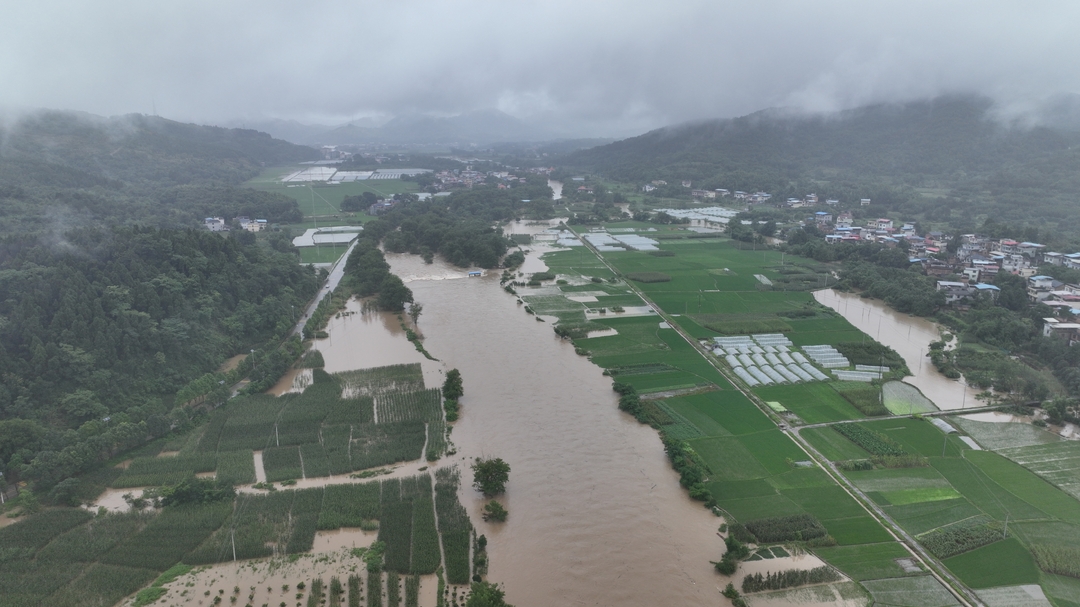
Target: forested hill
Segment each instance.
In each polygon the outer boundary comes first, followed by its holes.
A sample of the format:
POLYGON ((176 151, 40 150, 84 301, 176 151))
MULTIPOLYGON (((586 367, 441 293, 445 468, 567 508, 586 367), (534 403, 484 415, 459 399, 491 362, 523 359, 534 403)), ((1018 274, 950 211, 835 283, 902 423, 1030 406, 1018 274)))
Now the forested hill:
POLYGON ((111 456, 188 423, 192 411, 173 402, 179 390, 234 355, 255 350, 261 373, 280 372, 280 345, 317 289, 317 273, 299 263, 287 232, 256 234, 250 232, 212 233, 201 227, 202 217, 250 215, 276 222, 303 219, 293 198, 238 187, 267 165, 311 159, 316 150, 278 141, 262 133, 182 124, 154 117, 134 116, 108 119, 73 113, 42 112, 24 118, 0 130, 0 485, 25 480, 45 491, 111 456))
MULTIPOLYGON (((567 165, 589 168, 609 177, 624 180, 677 178, 702 180, 733 172, 770 173, 792 179, 807 175, 888 176, 914 182, 941 177, 959 177, 958 173, 991 175, 1026 168, 1039 171, 1080 159, 1080 133, 1060 129, 1012 127, 992 119, 990 100, 972 97, 946 97, 899 105, 874 105, 830 115, 805 115, 782 110, 767 110, 736 119, 708 121, 665 128, 611 144, 570 154, 562 159, 567 165)), ((1072 162, 1072 169, 1080 171, 1080 165, 1072 162)))
POLYGON ((141 115, 105 118, 82 113, 43 111, 29 114, 0 127, 0 234, 50 231, 70 225, 143 223, 161 226, 190 226, 207 214, 255 214, 273 221, 296 221, 298 213, 287 197, 236 189, 240 183, 258 174, 263 166, 309 160, 319 157, 314 149, 277 140, 257 131, 201 126, 141 115))

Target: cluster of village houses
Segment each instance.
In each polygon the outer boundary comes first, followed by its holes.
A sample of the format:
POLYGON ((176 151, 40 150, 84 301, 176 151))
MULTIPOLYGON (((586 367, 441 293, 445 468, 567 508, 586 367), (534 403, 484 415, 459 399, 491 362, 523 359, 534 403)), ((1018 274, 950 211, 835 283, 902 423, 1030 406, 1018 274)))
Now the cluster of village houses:
POLYGON ((217 232, 230 231, 232 223, 238 225, 241 229, 252 232, 260 232, 268 229, 269 225, 268 221, 264 219, 252 219, 246 216, 240 216, 235 218, 232 222, 227 222, 223 217, 207 217, 204 221, 204 225, 210 232, 217 232))
MULTIPOLYGON (((489 171, 485 172, 472 170, 471 166, 465 169, 443 170, 434 174, 436 180, 435 187, 440 190, 467 188, 486 183, 489 178, 495 178, 498 188, 504 189, 514 182, 525 182, 527 177, 514 175, 507 171, 489 171)), ((551 173, 552 168, 541 167, 529 169, 525 172, 546 175, 551 173)))
MULTIPOLYGON (((825 233, 825 241, 831 243, 856 242, 876 242, 889 246, 905 245, 911 262, 920 264, 930 277, 964 276, 960 281, 938 280, 936 286, 951 306, 964 307, 977 297, 986 296, 996 299, 1001 289, 991 283, 999 272, 1008 272, 1027 279, 1027 294, 1030 300, 1048 306, 1047 315, 1044 319, 1044 335, 1064 338, 1072 345, 1080 343, 1080 284, 1067 284, 1048 276, 1038 274, 1038 267, 1049 264, 1080 270, 1080 252, 1064 253, 1049 251, 1044 244, 1006 239, 993 239, 977 234, 963 234, 955 255, 945 255, 951 236, 934 230, 924 235, 918 234, 914 223, 895 224, 890 218, 875 218, 857 226, 850 210, 838 212, 818 211, 804 221, 825 233)), ((772 197, 766 192, 749 193, 742 191, 692 189, 693 198, 704 200, 730 196, 750 204, 768 201, 772 197)), ((698 218, 704 209, 690 212, 690 224, 723 229, 733 213, 698 218)), ((790 198, 779 206, 787 208, 819 207, 821 202, 816 194, 809 194, 802 199, 790 198)), ((642 190, 648 192, 668 183, 659 179, 643 186, 642 190)), ((838 206, 838 199, 826 199, 825 205, 838 206)), ((870 206, 870 198, 862 198, 859 206, 870 206)), ((680 185, 689 188, 692 182, 683 180, 680 185)))

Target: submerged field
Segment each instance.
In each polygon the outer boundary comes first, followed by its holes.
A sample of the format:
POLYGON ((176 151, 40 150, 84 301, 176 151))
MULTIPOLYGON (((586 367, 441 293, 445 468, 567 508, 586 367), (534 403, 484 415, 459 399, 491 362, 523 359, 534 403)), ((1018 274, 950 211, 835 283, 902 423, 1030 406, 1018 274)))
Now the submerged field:
MULTIPOLYGON (((438 460, 447 448, 446 431, 440 391, 425 388, 419 364, 352 371, 332 376, 316 368, 309 385, 298 394, 239 396, 213 412, 206 423, 185 436, 151 444, 104 481, 118 489, 130 489, 130 507, 121 512, 51 509, 0 530, 0 606, 73 605, 111 605, 139 589, 175 565, 198 566, 248 559, 292 558, 312 551, 318 532, 349 528, 371 532, 363 544, 384 551, 363 581, 371 588, 396 587, 399 577, 407 590, 420 582, 408 582, 404 576, 431 575, 440 567, 448 584, 466 585, 472 577, 472 525, 457 496, 457 469, 442 467, 433 474, 420 467, 418 475, 370 481, 384 472, 371 469, 418 459, 438 460), (156 508, 150 504, 164 495, 151 491, 137 504, 142 487, 186 486, 177 503, 165 501, 156 508), (298 480, 342 474, 334 484, 294 490, 298 480), (209 477, 244 488, 237 495, 219 493, 212 481, 199 486, 198 477, 209 477), (251 487, 262 473, 267 482, 251 487)), ((166 599, 183 604, 174 590, 166 599)))
MULTIPOLYGON (((729 522, 750 523, 764 518, 810 516, 824 528, 828 538, 801 544, 867 588, 879 604, 959 604, 877 520, 778 426, 857 421, 859 442, 826 425, 802 431, 802 437, 830 461, 866 463, 867 469, 844 472, 852 484, 941 560, 969 588, 1041 584, 1054 605, 1075 605, 1074 579, 1038 565, 1032 551, 1049 529, 1067 529, 1069 538, 1080 532, 1080 502, 1002 455, 977 450, 922 419, 893 417, 874 421, 873 417, 933 411, 935 407, 912 387, 894 382, 883 395, 876 385, 829 380, 753 387, 750 400, 717 369, 729 369, 724 358, 700 351, 662 321, 672 322, 695 339, 736 335, 769 325, 796 346, 863 344, 873 341, 835 313, 814 304, 810 293, 794 289, 785 278, 792 272, 774 251, 743 251, 725 239, 659 239, 660 255, 634 251, 601 253, 620 276, 667 276, 626 282, 583 247, 544 256, 545 263, 566 285, 543 284, 543 297, 530 296, 530 288, 518 288, 519 296, 540 314, 547 310, 558 321, 602 336, 572 335, 579 352, 648 399, 646 419, 666 435, 680 440, 709 467, 707 488, 729 522), (628 309, 644 306, 636 288, 667 315, 612 313, 613 304, 628 309), (593 299, 572 301, 573 293, 587 292, 593 299), (892 459, 873 460, 886 452, 892 459), (771 288, 757 276, 771 279, 771 288)), ((1075 486, 1070 463, 1077 456, 1071 447, 1040 445, 1018 447, 1007 455, 1068 490, 1075 486)), ((1065 556, 1052 546, 1042 562, 1065 556)))

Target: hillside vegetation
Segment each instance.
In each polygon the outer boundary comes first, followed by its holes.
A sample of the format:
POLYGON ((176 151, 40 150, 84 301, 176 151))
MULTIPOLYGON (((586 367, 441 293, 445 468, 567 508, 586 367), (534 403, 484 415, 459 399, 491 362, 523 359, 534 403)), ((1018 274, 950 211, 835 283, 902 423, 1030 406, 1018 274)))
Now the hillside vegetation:
POLYGON ((284 142, 255 131, 191 125, 143 115, 104 118, 81 113, 41 111, 0 127, 0 206, 4 219, 0 224, 0 234, 64 230, 74 225, 143 223, 167 227, 193 224, 208 215, 234 216, 242 214, 255 215, 275 221, 298 221, 295 202, 284 196, 240 190, 235 186, 258 174, 262 167, 318 158, 317 150, 284 142))
MULTIPOLYGON (((255 215, 283 221, 300 217, 295 201, 284 196, 235 187, 258 172, 262 164, 310 158, 315 152, 256 132, 194 126, 146 116, 107 118, 43 111, 3 128, 0 139, 0 379, 0 486, 26 480, 44 492, 116 453, 190 424, 192 413, 174 405, 174 395, 189 382, 217 368, 228 357, 255 349, 264 374, 282 365, 277 349, 317 287, 317 273, 300 265, 286 234, 211 233, 197 226, 206 215, 255 215)), ((258 385, 277 378, 252 378, 258 385)))
POLYGON ((813 192, 823 198, 839 198, 843 207, 870 197, 877 208, 972 230, 988 217, 1016 226, 1016 236, 1023 238, 1022 225, 1044 230, 1042 235, 1062 229, 1074 238, 1075 228, 1056 224, 1073 213, 1075 196, 1080 187, 1080 132, 1062 128, 1030 127, 998 121, 990 100, 973 97, 945 97, 900 105, 875 105, 829 115, 805 115, 782 110, 767 110, 736 119, 708 121, 660 129, 630 139, 565 155, 560 161, 567 166, 592 171, 618 181, 631 182, 692 180, 694 187, 769 191, 775 202, 813 192))

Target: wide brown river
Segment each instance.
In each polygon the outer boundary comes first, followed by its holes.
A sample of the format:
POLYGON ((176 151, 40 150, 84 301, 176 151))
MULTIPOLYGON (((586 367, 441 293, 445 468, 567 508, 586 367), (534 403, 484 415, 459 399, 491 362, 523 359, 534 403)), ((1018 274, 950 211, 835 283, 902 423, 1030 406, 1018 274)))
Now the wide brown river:
MULTIPOLYGON (((723 555, 723 543, 716 533, 721 520, 687 497, 667 460, 656 432, 617 410, 615 395, 601 369, 575 354, 572 344, 556 338, 549 323, 534 320, 500 287, 498 270, 480 278, 465 278, 462 270, 441 264, 425 265, 417 256, 387 255, 393 271, 406 281, 423 309, 418 325, 428 351, 442 362, 424 362, 426 381, 434 387, 445 370, 459 368, 465 381, 462 414, 451 435, 459 451, 453 458, 470 480, 469 463, 476 456, 502 457, 512 468, 505 496, 501 500, 510 513, 506 524, 485 524, 479 516, 484 500, 466 484, 461 496, 479 532, 489 537, 490 579, 505 585, 508 601, 520 607, 547 607, 568 605, 717 605, 722 581, 709 562, 723 555)), ((330 323, 332 340, 320 340, 329 371, 420 360, 389 315, 353 315, 330 323)))
POLYGON ((903 380, 916 387, 940 409, 948 410, 982 406, 986 404, 974 398, 980 391, 965 385, 962 380, 952 380, 939 373, 928 358, 929 344, 942 338, 938 325, 925 319, 897 312, 879 300, 861 298, 858 294, 841 292, 827 289, 814 292, 815 300, 837 311, 854 326, 881 343, 894 349, 903 357, 913 375, 903 380))

